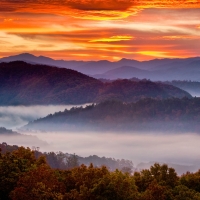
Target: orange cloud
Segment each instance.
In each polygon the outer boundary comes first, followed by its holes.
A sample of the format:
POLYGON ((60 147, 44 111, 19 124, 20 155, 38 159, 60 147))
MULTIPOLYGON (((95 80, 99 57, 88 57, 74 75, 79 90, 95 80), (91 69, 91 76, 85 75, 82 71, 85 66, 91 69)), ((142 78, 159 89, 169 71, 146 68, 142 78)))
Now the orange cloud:
POLYGON ((200 39, 200 34, 199 36, 187 35, 175 35, 171 36, 163 36, 163 39, 170 40, 185 39, 190 39, 188 40, 196 39, 200 39))
POLYGON ((133 39, 133 37, 131 36, 111 36, 113 37, 105 38, 91 40, 88 42, 114 42, 123 41, 127 41, 133 39))
POLYGON ((3 52, 1 48, 0 56, 15 53, 29 52, 37 55, 41 54, 55 58, 91 60, 106 59, 113 60, 124 57, 134 59, 140 59, 140 60, 157 57, 174 57, 199 56, 200 48, 199 44, 200 36, 199 28, 200 20, 199 16, 200 10, 200 1, 166 0, 161 1, 129 0, 31 0, 0 0, 0 43, 3 48, 3 52))
POLYGON ((155 51, 140 51, 135 53, 148 56, 159 58, 174 58, 178 56, 173 55, 169 55, 169 52, 155 51))
POLYGON ((145 0, 138 0, 137 2, 137 6, 138 5, 145 8, 156 8, 154 7, 161 8, 195 8, 200 7, 200 1, 198 0, 171 0, 173 1, 165 0, 151 0, 153 1, 145 0))
POLYGON ((151 0, 153 1, 145 0, 44 0, 1 0, 0 5, 0 12, 20 12, 43 13, 52 13, 60 15, 66 15, 78 18, 91 19, 96 20, 118 19, 122 19, 128 17, 137 13, 142 9, 149 8, 200 8, 200 0, 175 0, 171 1, 167 0, 151 0))
POLYGON ((55 1, 49 0, 28 0, 30 1, 24 0, 1 0, 0 5, 0 12, 18 12, 41 13, 53 13, 59 15, 64 15, 73 17, 77 18, 98 20, 101 19, 105 20, 106 19, 119 19, 124 18, 137 13, 137 9, 129 9, 133 6, 134 0, 53 0, 55 1))

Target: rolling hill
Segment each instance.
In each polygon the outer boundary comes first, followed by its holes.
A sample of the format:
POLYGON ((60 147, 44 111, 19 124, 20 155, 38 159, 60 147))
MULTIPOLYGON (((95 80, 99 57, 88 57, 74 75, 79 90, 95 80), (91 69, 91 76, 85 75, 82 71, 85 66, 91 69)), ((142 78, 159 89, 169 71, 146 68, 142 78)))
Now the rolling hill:
POLYGON ((88 102, 92 102, 97 95, 99 89, 104 85, 99 81, 73 70, 48 66, 44 65, 36 65, 30 64, 20 61, 14 61, 16 62, 4 63, 0 63, 0 105, 13 105, 24 104, 22 105, 31 104, 79 104, 88 102))
POLYGON ((109 70, 107 72, 100 74, 93 75, 94 78, 103 79, 109 79, 113 80, 122 78, 122 79, 126 78, 127 79, 134 77, 141 79, 149 79, 153 81, 164 81, 183 80, 181 81, 187 80, 200 81, 200 60, 196 59, 196 60, 189 59, 189 61, 185 61, 185 64, 181 59, 181 61, 163 65, 155 67, 154 69, 141 69, 136 67, 128 66, 123 66, 115 69, 109 70))
POLYGON ((104 101, 107 100, 119 100, 126 102, 136 101, 142 98, 159 98, 159 99, 175 97, 179 98, 186 97, 191 98, 190 94, 176 87, 161 83, 154 83, 150 81, 141 81, 119 80, 109 83, 105 83, 73 70, 36 64, 29 64, 22 61, 15 61, 8 63, 0 63, 0 105, 26 105, 69 104, 80 104, 104 101))
POLYGON ((135 67, 127 66, 121 66, 123 67, 118 67, 120 68, 110 70, 102 74, 97 75, 99 74, 92 76, 98 79, 108 79, 115 80, 120 78, 121 79, 129 79, 135 77, 140 77, 138 78, 142 79, 149 76, 152 72, 145 70, 139 69, 135 67))
POLYGON ((192 96, 188 93, 174 86, 163 83, 157 83, 146 80, 140 81, 133 81, 125 79, 123 80, 118 80, 108 83, 104 83, 104 85, 99 92, 97 97, 95 98, 95 102, 100 102, 108 100, 117 100, 125 102, 135 102, 141 99, 147 98, 164 99, 177 97, 175 98, 181 98, 186 97, 191 98, 192 96))

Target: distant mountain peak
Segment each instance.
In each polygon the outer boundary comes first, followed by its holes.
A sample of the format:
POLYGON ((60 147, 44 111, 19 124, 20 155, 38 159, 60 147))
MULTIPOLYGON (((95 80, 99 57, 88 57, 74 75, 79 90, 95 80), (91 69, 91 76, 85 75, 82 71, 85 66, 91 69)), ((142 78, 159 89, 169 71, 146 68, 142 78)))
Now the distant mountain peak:
POLYGON ((131 59, 123 58, 119 60, 119 62, 124 61, 137 61, 133 59, 131 59))
POLYGON ((134 65, 140 63, 139 61, 132 59, 123 58, 117 62, 120 63, 123 65, 134 65))
POLYGON ((120 61, 129 60, 125 58, 122 58, 118 61, 120 61))
POLYGON ((10 57, 18 57, 21 58, 19 57, 26 58, 36 58, 36 56, 32 54, 28 53, 24 53, 20 54, 12 56, 10 57))
POLYGON ((21 53, 23 54, 14 55, 2 58, 1 60, 4 61, 8 62, 13 61, 20 60, 27 61, 32 60, 37 58, 37 57, 29 53, 21 53))
POLYGON ((0 59, 0 63, 3 62, 20 61, 24 61, 31 64, 40 64, 59 67, 59 68, 63 68, 72 69, 87 75, 97 78, 112 79, 125 78, 129 78, 136 77, 140 79, 150 79, 156 81, 184 80, 200 80, 199 69, 200 57, 188 58, 165 58, 155 59, 147 61, 138 61, 133 59, 123 58, 118 61, 101 60, 93 61, 58 60, 42 55, 36 56, 30 53, 24 52, 24 53, 17 55, 6 57, 0 59))
POLYGON ((18 54, 18 56, 22 56, 20 55, 27 56, 32 56, 36 57, 32 54, 28 53, 20 53, 22 54, 18 54))
POLYGON ((40 55, 40 56, 38 56, 38 58, 42 58, 49 59, 53 59, 45 56, 40 55))

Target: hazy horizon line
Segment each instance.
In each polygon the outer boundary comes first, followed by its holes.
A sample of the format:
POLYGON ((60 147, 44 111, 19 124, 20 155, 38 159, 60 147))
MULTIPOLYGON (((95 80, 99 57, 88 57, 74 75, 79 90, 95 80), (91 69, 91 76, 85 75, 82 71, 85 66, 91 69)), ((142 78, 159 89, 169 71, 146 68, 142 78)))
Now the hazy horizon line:
POLYGON ((113 63, 120 62, 118 61, 125 60, 130 60, 140 62, 146 62, 156 60, 172 60, 177 59, 182 60, 186 59, 199 58, 200 60, 200 56, 188 57, 157 57, 150 59, 138 60, 140 59, 131 59, 123 57, 122 57, 118 60, 115 61, 107 59, 93 60, 70 60, 64 59, 60 58, 62 59, 58 59, 48 56, 43 56, 42 54, 38 55, 31 53, 27 52, 23 52, 23 53, 16 54, 12 54, 8 56, 0 57, 0 60, 3 59, 16 56, 24 55, 28 55, 33 56, 38 58, 42 57, 47 58, 49 58, 55 61, 69 61, 86 62, 90 62, 107 61, 113 63))

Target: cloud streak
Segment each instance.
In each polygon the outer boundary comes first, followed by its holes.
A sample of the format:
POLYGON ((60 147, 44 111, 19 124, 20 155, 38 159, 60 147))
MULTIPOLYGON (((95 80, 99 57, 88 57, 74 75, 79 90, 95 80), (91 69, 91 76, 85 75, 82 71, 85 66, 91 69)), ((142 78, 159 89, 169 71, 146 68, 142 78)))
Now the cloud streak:
POLYGON ((1 0, 1 9, 6 8, 8 8, 3 11, 17 10, 21 10, 25 9, 31 5, 37 7, 35 6, 46 5, 46 9, 49 6, 57 6, 68 7, 79 10, 89 11, 106 10, 110 11, 111 10, 115 10, 122 11, 132 8, 130 7, 154 8, 156 7, 161 8, 169 8, 173 7, 184 8, 195 8, 200 7, 200 2, 197 0, 175 0, 171 1, 165 0, 159 1, 161 0, 155 0, 151 1, 147 0, 1 0))

